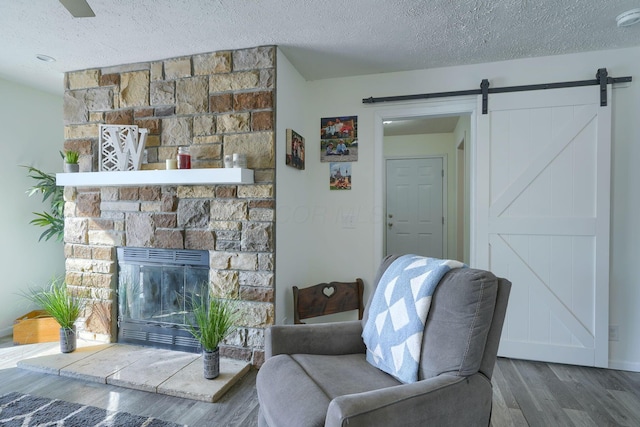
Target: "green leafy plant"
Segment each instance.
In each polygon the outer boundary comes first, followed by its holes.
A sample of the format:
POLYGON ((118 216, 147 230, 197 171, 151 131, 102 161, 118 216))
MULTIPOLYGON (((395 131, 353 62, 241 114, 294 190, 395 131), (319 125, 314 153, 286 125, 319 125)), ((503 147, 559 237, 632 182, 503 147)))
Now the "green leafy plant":
POLYGON ((47 228, 40 236, 38 241, 47 240, 55 237, 58 241, 63 241, 64 227, 64 208, 63 187, 56 185, 55 175, 44 172, 34 167, 28 166, 22 166, 28 169, 28 176, 36 181, 34 185, 26 191, 30 197, 37 193, 42 194, 42 202, 50 201, 50 211, 46 211, 41 213, 32 212, 37 217, 30 221, 30 224, 47 228))
POLYGON ((84 306, 83 302, 78 298, 74 298, 69 291, 66 282, 60 278, 53 278, 48 288, 38 290, 32 289, 23 295, 28 299, 42 308, 48 314, 54 318, 62 328, 71 329, 81 313, 84 306))
POLYGON ((68 150, 70 151, 66 151, 63 155, 63 159, 64 158, 66 163, 71 164, 77 164, 79 159, 79 153, 78 151, 68 150))
POLYGON ((195 324, 189 322, 188 327, 190 332, 200 343, 205 351, 214 351, 225 337, 235 329, 234 325, 238 318, 236 307, 235 300, 218 299, 211 296, 207 297, 207 293, 203 292, 200 296, 196 298, 192 301, 195 324))

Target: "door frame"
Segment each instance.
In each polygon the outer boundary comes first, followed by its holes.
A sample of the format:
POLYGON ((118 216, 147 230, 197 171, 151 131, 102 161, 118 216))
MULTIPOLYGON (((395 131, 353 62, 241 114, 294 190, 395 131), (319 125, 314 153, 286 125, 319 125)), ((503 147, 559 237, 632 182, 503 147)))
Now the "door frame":
POLYGON ((468 190, 467 179, 468 159, 466 153, 468 143, 466 142, 467 138, 467 132, 465 131, 461 139, 456 146, 456 213, 456 258, 460 261, 467 262, 468 254, 466 247, 468 244, 468 237, 465 233, 471 220, 465 221, 465 211, 468 210, 466 193, 468 190))
MULTIPOLYGON (((384 158, 384 166, 383 175, 384 173, 385 196, 383 204, 383 210, 385 223, 386 224, 387 212, 386 187, 387 187, 386 162, 388 160, 414 160, 438 158, 442 160, 443 175, 442 184, 442 214, 445 219, 443 225, 442 248, 443 258, 447 258, 448 244, 448 210, 448 187, 447 185, 448 181, 447 176, 448 178, 448 157, 446 153, 445 154, 435 155, 419 155, 415 157, 411 156, 389 156, 384 158)), ((385 231, 383 234, 383 253, 386 253, 386 225, 385 225, 385 231)))
MULTIPOLYGON (((470 115, 470 134, 465 137, 470 160, 468 173, 470 177, 470 202, 468 207, 470 218, 475 218, 475 204, 475 143, 476 135, 477 95, 468 97, 443 98, 437 100, 421 101, 417 103, 405 103, 395 108, 387 108, 374 111, 374 170, 385 171, 384 140, 384 132, 383 121, 405 119, 417 117, 432 117, 458 115, 470 115)), ((386 204, 385 200, 386 172, 375 174, 373 183, 375 212, 379 212, 379 216, 373 220, 377 225, 374 229, 373 265, 378 265, 383 257, 385 250, 386 204)), ((471 220, 470 241, 466 243, 470 248, 470 265, 474 266, 475 256, 475 249, 474 224, 471 220)))

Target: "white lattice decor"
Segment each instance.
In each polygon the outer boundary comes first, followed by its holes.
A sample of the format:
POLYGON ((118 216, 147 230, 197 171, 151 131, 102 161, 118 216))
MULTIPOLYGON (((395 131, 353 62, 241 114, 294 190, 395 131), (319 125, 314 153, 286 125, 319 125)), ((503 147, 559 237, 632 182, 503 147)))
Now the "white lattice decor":
POLYGON ((99 141, 100 151, 99 165, 100 171, 130 171, 139 170, 141 165, 148 129, 144 128, 139 128, 135 125, 106 125, 102 124, 99 128, 99 141))

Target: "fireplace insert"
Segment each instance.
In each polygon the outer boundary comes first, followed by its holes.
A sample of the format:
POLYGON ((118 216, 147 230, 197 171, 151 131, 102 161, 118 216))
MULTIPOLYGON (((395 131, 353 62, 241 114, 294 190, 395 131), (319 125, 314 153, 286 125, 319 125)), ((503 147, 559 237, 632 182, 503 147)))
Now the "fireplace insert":
POLYGON ((118 269, 118 342, 134 344, 196 353, 202 351, 199 342, 193 338, 188 329, 188 325, 193 323, 192 303, 208 296, 209 270, 209 252, 202 250, 190 250, 120 247, 117 249, 118 269))

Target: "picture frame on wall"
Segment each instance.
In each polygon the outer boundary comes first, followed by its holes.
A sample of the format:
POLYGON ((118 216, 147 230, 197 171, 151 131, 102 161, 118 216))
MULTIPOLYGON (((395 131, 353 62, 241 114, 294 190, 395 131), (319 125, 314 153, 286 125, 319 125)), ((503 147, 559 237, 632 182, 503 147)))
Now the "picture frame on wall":
POLYGON ((293 167, 300 170, 305 170, 305 139, 299 134, 291 129, 286 129, 286 165, 293 167))
POLYGON ((329 180, 329 184, 330 190, 351 190, 352 180, 352 162, 330 162, 329 167, 330 173, 329 180))
POLYGON ((320 122, 320 138, 321 162, 350 162, 358 160, 358 120, 357 116, 337 116, 321 118, 320 122))

